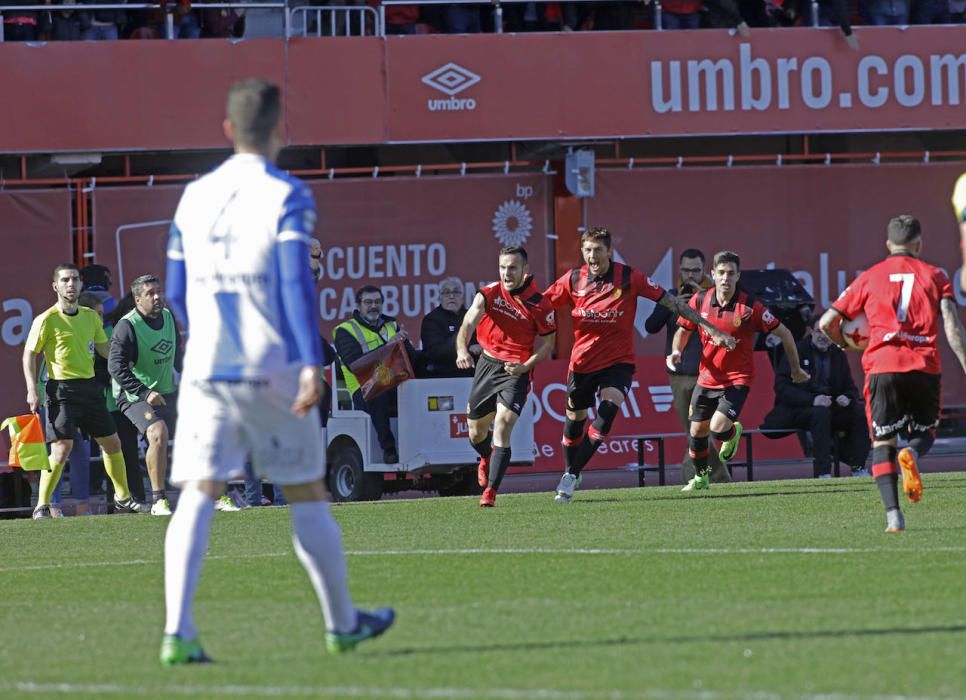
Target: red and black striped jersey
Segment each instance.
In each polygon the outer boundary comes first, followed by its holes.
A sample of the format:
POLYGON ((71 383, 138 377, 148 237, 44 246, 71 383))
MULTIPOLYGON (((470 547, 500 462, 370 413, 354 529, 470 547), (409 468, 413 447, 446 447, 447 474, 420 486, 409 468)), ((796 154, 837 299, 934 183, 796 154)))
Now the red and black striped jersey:
POLYGON ((533 355, 534 343, 537 335, 547 335, 556 332, 555 310, 537 289, 532 277, 528 277, 520 288, 508 292, 500 282, 491 283, 479 290, 485 301, 485 312, 477 327, 477 340, 486 353, 492 357, 505 362, 525 362, 533 355))

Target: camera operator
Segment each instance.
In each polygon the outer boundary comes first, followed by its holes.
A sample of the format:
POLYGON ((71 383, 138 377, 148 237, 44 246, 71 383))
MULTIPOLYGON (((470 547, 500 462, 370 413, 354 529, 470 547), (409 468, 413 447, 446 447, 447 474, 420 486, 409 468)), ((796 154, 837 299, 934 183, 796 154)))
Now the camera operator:
MULTIPOLYGON (((685 433, 690 431, 689 408, 693 391, 697 381, 699 360, 701 356, 701 343, 698 333, 693 333, 684 349, 680 364, 667 367, 673 400, 673 406, 685 433)), ((679 257, 679 278, 676 288, 667 290, 668 294, 675 294, 687 302, 697 291, 712 288, 712 282, 705 271, 705 255, 699 250, 691 248, 683 251, 679 257)), ((658 303, 645 323, 646 332, 653 335, 666 328, 665 356, 670 355, 672 339, 677 329, 677 315, 658 303)), ((716 451, 711 449, 709 456, 709 465, 711 469, 711 480, 716 483, 730 482, 731 478, 727 468, 721 463, 716 451)), ((687 483, 695 474, 694 464, 686 449, 681 466, 683 483, 687 483)))

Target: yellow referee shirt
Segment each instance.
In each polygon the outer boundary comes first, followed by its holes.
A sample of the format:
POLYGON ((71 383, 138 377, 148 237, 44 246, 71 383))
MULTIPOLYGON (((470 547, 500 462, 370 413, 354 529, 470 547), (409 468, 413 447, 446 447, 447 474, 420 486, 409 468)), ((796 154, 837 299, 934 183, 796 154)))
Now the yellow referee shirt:
POLYGON ((99 314, 90 308, 79 306, 76 315, 67 315, 56 304, 34 319, 26 343, 27 348, 34 353, 43 353, 47 363, 49 376, 54 380, 89 379, 94 377, 94 361, 95 345, 108 342, 99 314))

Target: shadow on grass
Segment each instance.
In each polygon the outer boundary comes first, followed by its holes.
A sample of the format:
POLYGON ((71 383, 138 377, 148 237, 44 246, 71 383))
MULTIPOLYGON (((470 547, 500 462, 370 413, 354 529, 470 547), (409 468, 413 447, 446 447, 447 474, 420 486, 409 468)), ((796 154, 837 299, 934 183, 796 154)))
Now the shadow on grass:
POLYGON ((591 647, 605 648, 609 647, 677 644, 750 642, 783 640, 851 638, 924 635, 929 634, 957 634, 966 633, 966 625, 950 625, 902 628, 898 627, 850 630, 770 631, 723 635, 695 635, 649 638, 622 637, 610 639, 599 639, 561 640, 541 642, 513 642, 502 644, 456 645, 416 647, 376 652, 372 652, 366 656, 382 656, 395 657, 404 656, 493 652, 519 652, 549 650, 584 649, 591 647))

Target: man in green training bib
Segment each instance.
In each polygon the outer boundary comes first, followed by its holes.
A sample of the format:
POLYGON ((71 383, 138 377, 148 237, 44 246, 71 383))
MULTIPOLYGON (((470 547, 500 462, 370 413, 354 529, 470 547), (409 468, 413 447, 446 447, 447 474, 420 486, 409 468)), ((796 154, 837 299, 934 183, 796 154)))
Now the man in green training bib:
POLYGON ((108 368, 112 378, 113 392, 118 408, 146 439, 148 446, 145 457, 151 488, 151 513, 160 516, 172 514, 164 489, 168 463, 168 441, 174 429, 176 401, 173 396, 176 390, 175 372, 181 372, 182 344, 171 312, 165 308, 163 286, 157 275, 142 275, 133 281, 131 287, 135 308, 121 318, 116 325, 111 339, 108 368))
POLYGON ((109 344, 97 311, 77 304, 82 286, 78 269, 74 264, 61 264, 54 269, 52 287, 57 296, 57 302, 33 320, 23 354, 23 367, 27 390, 27 403, 31 412, 39 412, 40 399, 37 387, 37 355, 43 353, 50 378, 46 385, 47 427, 47 440, 51 442, 50 471, 42 472, 33 519, 51 519, 50 500, 71 450, 77 429, 94 438, 101 447, 106 471, 115 488, 115 512, 142 513, 150 510, 132 497, 129 489, 121 447, 113 420, 105 405, 103 387, 94 377, 94 352, 107 357, 109 344))

